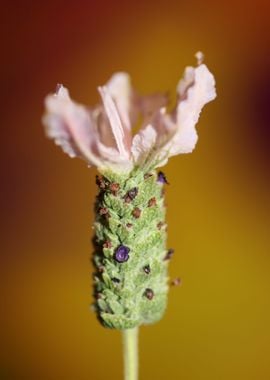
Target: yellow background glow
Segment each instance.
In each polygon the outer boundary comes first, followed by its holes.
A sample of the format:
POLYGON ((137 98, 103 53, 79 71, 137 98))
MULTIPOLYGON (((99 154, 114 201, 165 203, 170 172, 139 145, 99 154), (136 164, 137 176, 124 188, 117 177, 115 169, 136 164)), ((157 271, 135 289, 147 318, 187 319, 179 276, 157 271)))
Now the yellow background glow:
POLYGON ((54 90, 56 83, 64 83, 70 90, 73 98, 85 104, 94 104, 98 101, 97 86, 105 82, 114 71, 125 70, 131 74, 135 87, 142 93, 157 91, 173 91, 186 65, 195 64, 194 53, 199 50, 204 51, 207 64, 216 77, 218 98, 204 109, 198 126, 199 141, 194 153, 172 158, 165 170, 170 183, 167 189, 169 235, 168 245, 176 250, 170 268, 171 278, 182 277, 182 286, 171 288, 168 309, 165 317, 159 324, 140 328, 140 379, 219 380, 270 380, 270 318, 269 169, 269 114, 270 84, 269 3, 265 1, 145 1, 55 1, 7 2, 3 9, 1 26, 5 42, 2 46, 1 71, 1 114, 2 146, 4 175, 1 182, 3 203, 1 228, 4 247, 1 256, 1 279, 3 284, 1 357, 0 378, 4 380, 81 380, 122 379, 121 333, 101 328, 91 310, 91 226, 93 218, 92 206, 96 190, 94 169, 88 169, 82 161, 70 159, 45 138, 40 119, 43 112, 43 99, 47 93, 54 90))

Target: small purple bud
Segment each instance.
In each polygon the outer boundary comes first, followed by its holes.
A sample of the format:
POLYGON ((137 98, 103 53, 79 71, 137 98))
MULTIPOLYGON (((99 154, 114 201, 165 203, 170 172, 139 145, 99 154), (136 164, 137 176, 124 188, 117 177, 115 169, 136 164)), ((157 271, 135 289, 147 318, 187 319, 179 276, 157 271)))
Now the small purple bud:
POLYGON ((162 184, 169 184, 165 175, 162 171, 159 171, 157 177, 157 182, 161 183, 162 184))
POLYGON ((130 250, 129 248, 123 245, 120 245, 116 250, 114 255, 114 259, 119 263, 121 263, 126 262, 129 258, 129 254, 128 254, 130 250))

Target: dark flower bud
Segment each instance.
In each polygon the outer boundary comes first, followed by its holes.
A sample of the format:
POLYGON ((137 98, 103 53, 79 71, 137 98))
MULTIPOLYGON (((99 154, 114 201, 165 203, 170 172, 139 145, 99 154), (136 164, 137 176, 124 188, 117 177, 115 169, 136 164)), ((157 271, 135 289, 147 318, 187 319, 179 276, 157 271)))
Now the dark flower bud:
POLYGON ((157 225, 157 227, 160 231, 161 229, 165 224, 165 223, 161 221, 161 223, 160 221, 157 225))
POLYGON ((103 243, 103 248, 111 248, 112 246, 112 245, 111 241, 107 240, 103 243))
POLYGON ((178 278, 176 278, 171 281, 171 285, 174 286, 179 286, 181 284, 181 280, 178 276, 178 278))
POLYGON ((157 182, 161 183, 162 184, 169 184, 165 175, 162 171, 159 171, 157 177, 157 182))
POLYGON ((114 283, 119 284, 120 283, 120 279, 119 279, 115 277, 113 277, 112 280, 114 283))
POLYGON ((103 190, 106 188, 106 182, 104 176, 100 175, 97 175, 96 178, 96 183, 99 188, 103 190))
POLYGON ((126 262, 129 258, 129 253, 130 249, 127 247, 123 245, 120 245, 116 250, 114 255, 114 259, 118 262, 121 263, 126 262))
POLYGON ((145 297, 150 300, 152 300, 154 296, 154 293, 152 289, 148 288, 147 288, 144 293, 145 297))
POLYGON ((146 274, 148 274, 152 271, 151 270, 149 265, 146 265, 146 267, 145 265, 143 269, 146 274))
POLYGON ((139 188, 135 187, 133 188, 127 192, 124 198, 126 203, 130 203, 137 195, 138 193, 138 189, 139 188))
POLYGON ((119 191, 120 185, 117 183, 111 183, 109 187, 110 190, 113 195, 117 195, 118 191, 119 191))
POLYGON ((166 254, 164 258, 164 260, 170 260, 172 257, 174 253, 174 250, 173 249, 169 249, 166 254))
POLYGON ((132 216, 137 219, 141 216, 141 210, 137 207, 135 207, 132 212, 132 216))
POLYGON ((157 201, 156 203, 156 198, 155 197, 151 198, 148 202, 148 207, 152 207, 156 205, 157 201))
POLYGON ((101 207, 99 210, 99 214, 101 215, 105 215, 108 214, 108 209, 105 207, 101 207))
POLYGON ((144 173, 144 179, 146 180, 154 175, 150 173, 146 173, 145 175, 144 173))

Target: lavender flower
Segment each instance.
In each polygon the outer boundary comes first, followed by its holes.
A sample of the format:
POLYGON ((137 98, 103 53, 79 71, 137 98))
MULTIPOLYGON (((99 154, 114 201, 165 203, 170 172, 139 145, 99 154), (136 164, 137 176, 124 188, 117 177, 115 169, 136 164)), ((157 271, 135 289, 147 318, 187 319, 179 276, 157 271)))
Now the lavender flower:
POLYGON ((160 187, 168 183, 164 173, 155 169, 166 164, 169 157, 183 153, 191 153, 197 142, 196 124, 203 106, 216 97, 214 77, 202 61, 202 55, 197 53, 198 67, 186 67, 183 78, 177 84, 177 102, 172 112, 167 112, 167 97, 163 94, 139 96, 133 88, 128 74, 121 72, 114 74, 107 84, 98 88, 102 103, 90 109, 71 100, 68 90, 62 85, 58 86, 55 94, 47 95, 45 102, 46 112, 43 119, 47 135, 70 156, 83 158, 88 165, 97 167, 100 173, 96 182, 100 190, 95 207, 96 212, 94 241, 95 245, 94 263, 95 267, 95 303, 98 317, 106 327, 126 329, 153 322, 161 318, 166 307, 168 288, 167 268, 174 251, 166 249, 166 230, 164 197, 160 187), (141 127, 138 133, 132 136, 132 128, 138 120, 142 120, 141 127))

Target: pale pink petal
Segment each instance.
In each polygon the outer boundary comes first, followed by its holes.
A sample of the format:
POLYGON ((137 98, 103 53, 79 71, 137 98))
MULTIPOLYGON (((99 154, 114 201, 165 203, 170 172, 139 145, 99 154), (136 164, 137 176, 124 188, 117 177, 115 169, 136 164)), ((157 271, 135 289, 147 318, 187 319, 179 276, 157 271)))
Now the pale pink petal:
POLYGON ((149 124, 149 125, 139 131, 140 132, 133 137, 132 145, 131 149, 133 158, 136 164, 138 165, 142 165, 145 161, 151 155, 152 151, 156 144, 157 138, 157 133, 153 126, 149 124))
POLYGON ((152 116, 150 123, 152 128, 146 132, 147 127, 142 129, 137 136, 135 136, 133 145, 135 144, 136 149, 132 148, 132 152, 136 162, 140 162, 141 158, 146 156, 147 144, 143 144, 143 140, 148 134, 151 138, 151 154, 147 156, 147 160, 151 161, 153 167, 161 166, 166 163, 169 157, 178 154, 191 152, 194 148, 197 141, 197 134, 195 126, 199 118, 200 113, 204 105, 215 98, 216 94, 215 89, 215 81, 213 76, 204 64, 196 68, 186 67, 184 78, 179 83, 177 88, 178 96, 178 103, 176 109, 171 114, 167 114, 165 109, 162 108, 152 116), (156 131, 154 135, 152 130, 156 131))
POLYGON ((110 125, 109 121, 103 106, 101 105, 97 105, 91 112, 92 115, 95 121, 96 130, 99 137, 99 141, 106 146, 109 147, 117 149, 116 141, 111 128, 110 125))
POLYGON ((45 127, 47 136, 55 141, 57 145, 61 146, 64 151, 72 157, 78 156, 85 159, 90 165, 100 166, 102 162, 98 156, 96 144, 97 137, 91 121, 90 115, 84 107, 72 101, 69 96, 68 90, 62 86, 59 86, 57 92, 53 95, 48 95, 45 100, 46 113, 43 118, 43 123, 45 127))
POLYGON ((167 94, 157 93, 149 95, 143 96, 141 96, 137 95, 136 102, 137 102, 138 112, 141 114, 142 118, 142 127, 146 126, 150 123, 151 123, 152 118, 156 116, 154 115, 159 112, 160 109, 166 107, 168 102, 168 98, 167 94))
POLYGON ((182 153, 190 153, 194 148, 198 139, 195 127, 198 121, 202 109, 205 105, 216 97, 215 85, 215 81, 213 76, 205 65, 203 64, 194 69, 189 67, 185 71, 184 79, 181 80, 178 85, 179 101, 176 112, 176 132, 174 137, 172 138, 170 152, 170 156, 182 153))
POLYGON ((133 111, 133 90, 131 86, 131 82, 130 78, 128 74, 124 72, 118 72, 113 75, 110 79, 105 86, 110 94, 115 103, 117 109, 124 128, 131 129, 131 114, 133 111))
POLYGON ((177 90, 178 98, 179 102, 183 100, 187 99, 187 93, 190 88, 195 85, 195 68, 190 66, 188 66, 187 68, 186 66, 184 73, 183 78, 181 78, 177 86, 177 90))
MULTIPOLYGON (((147 161, 147 166, 152 166, 152 168, 159 166, 168 159, 169 153, 168 140, 169 142, 174 130, 172 133, 167 126, 170 123, 165 123, 166 113, 166 108, 162 108, 157 111, 152 116, 148 124, 140 129, 139 133, 134 136, 132 146, 132 152, 133 158, 136 164, 140 164, 147 161)), ((174 129, 175 127, 174 123, 173 125, 174 129)))
POLYGON ((102 170, 110 169, 116 171, 131 171, 135 165, 141 166, 143 171, 160 166, 167 162, 168 157, 181 153, 188 153, 194 149, 197 139, 196 125, 201 111, 204 105, 215 98, 215 79, 203 63, 203 53, 197 53, 198 67, 187 67, 183 78, 177 86, 178 101, 175 110, 171 113, 166 113, 167 96, 162 94, 143 96, 137 95, 131 87, 129 76, 125 73, 115 73, 105 87, 98 87, 103 103, 90 111, 70 99, 68 92, 63 86, 59 87, 56 94, 47 96, 45 103, 47 111, 43 119, 47 134, 51 138, 67 153, 72 157, 77 156, 81 157, 102 170), (131 143, 131 126, 136 123, 136 118, 140 113, 142 121, 142 127, 131 143))
POLYGON ((140 104, 140 110, 143 116, 147 117, 151 116, 157 111, 161 108, 166 106, 168 102, 168 98, 167 94, 159 93, 155 93, 155 94, 144 96, 140 96, 139 102, 140 104))
POLYGON ((117 172, 129 171, 133 168, 133 164, 131 160, 127 159, 124 158, 120 155, 118 150, 112 147, 108 147, 104 145, 100 143, 99 142, 98 147, 100 154, 103 158, 103 164, 101 168, 102 169, 110 169, 117 172))
MULTIPOLYGON (((131 133, 129 132, 131 128, 131 114, 134 110, 133 99, 133 91, 131 87, 130 79, 129 75, 123 72, 119 72, 114 74, 110 79, 105 86, 111 97, 114 103, 120 118, 125 134, 126 144, 130 149, 131 141, 131 133)), ((93 111, 93 114, 96 119, 96 122, 100 139, 103 144, 108 147, 117 147, 115 138, 106 113, 103 105, 97 105, 93 111)))
POLYGON ((99 87, 98 89, 102 98, 105 111, 108 118, 111 129, 114 136, 119 153, 124 159, 128 159, 130 155, 129 144, 128 145, 129 135, 129 131, 124 129, 118 111, 114 102, 109 92, 106 87, 99 87))
POLYGON ((119 113, 119 116, 122 122, 123 128, 127 128, 130 130, 132 126, 136 123, 138 115, 139 113, 143 118, 145 126, 150 119, 152 115, 162 107, 166 106, 168 99, 167 95, 158 93, 149 95, 139 95, 132 87, 130 77, 126 72, 118 72, 112 76, 105 86, 110 94, 115 103, 117 109, 119 113))

